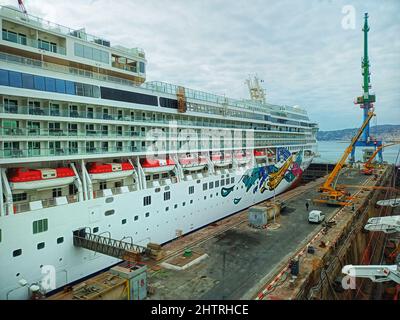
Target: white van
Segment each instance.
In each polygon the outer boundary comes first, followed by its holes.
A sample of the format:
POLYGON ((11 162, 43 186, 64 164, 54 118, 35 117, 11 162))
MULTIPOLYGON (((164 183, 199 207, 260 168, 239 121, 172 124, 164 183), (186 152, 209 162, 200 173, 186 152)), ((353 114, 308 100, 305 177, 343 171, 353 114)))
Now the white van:
POLYGON ((321 213, 323 212, 318 210, 317 210, 313 210, 309 212, 308 221, 311 223, 318 223, 322 222, 325 218, 325 215, 321 213))

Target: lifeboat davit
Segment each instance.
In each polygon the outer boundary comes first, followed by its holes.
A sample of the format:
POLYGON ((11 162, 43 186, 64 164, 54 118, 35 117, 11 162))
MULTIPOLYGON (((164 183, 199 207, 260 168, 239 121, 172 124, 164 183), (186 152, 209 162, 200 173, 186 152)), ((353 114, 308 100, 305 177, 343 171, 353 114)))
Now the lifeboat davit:
POLYGON ((51 188, 58 187, 66 185, 73 183, 75 178, 75 174, 72 168, 64 167, 53 169, 52 168, 36 169, 20 168, 10 169, 10 172, 8 176, 8 179, 10 183, 10 188, 13 190, 34 190, 51 188))
POLYGON ((87 168, 89 175, 92 180, 110 180, 121 179, 129 176, 134 173, 134 168, 132 164, 128 162, 116 163, 99 163, 91 162, 93 163, 88 163, 87 168))
POLYGON ((213 153, 211 157, 211 161, 213 162, 214 166, 219 167, 223 167, 227 166, 232 163, 232 155, 229 153, 223 154, 219 152, 217 153, 213 153))
POLYGON ((206 166, 207 162, 207 158, 205 156, 201 156, 197 157, 192 155, 188 155, 179 158, 179 162, 184 170, 191 171, 197 171, 202 169, 206 166))
POLYGON ((265 159, 267 156, 266 152, 263 150, 254 150, 254 157, 257 159, 265 159))
POLYGON ((174 169, 175 167, 175 162, 171 159, 170 158, 166 159, 146 159, 148 158, 141 160, 141 165, 145 173, 161 173, 170 171, 174 169))

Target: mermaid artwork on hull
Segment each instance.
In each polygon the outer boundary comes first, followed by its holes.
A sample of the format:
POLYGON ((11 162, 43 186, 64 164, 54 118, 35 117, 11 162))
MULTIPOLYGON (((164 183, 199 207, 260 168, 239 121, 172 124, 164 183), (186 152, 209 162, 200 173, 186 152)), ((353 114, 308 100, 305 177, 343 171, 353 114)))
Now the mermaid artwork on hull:
MULTIPOLYGON (((284 179, 289 183, 301 175, 303 171, 301 168, 302 158, 302 150, 295 155, 291 154, 289 150, 285 148, 278 148, 278 157, 283 163, 278 166, 276 164, 258 167, 250 169, 242 176, 238 183, 238 184, 243 183, 247 193, 251 188, 253 193, 259 192, 263 193, 267 190, 271 191, 277 188, 284 179)), ((235 188, 235 186, 230 187, 223 187, 221 190, 221 195, 226 198, 235 188)), ((241 198, 234 198, 233 202, 236 204, 240 203, 241 198)))

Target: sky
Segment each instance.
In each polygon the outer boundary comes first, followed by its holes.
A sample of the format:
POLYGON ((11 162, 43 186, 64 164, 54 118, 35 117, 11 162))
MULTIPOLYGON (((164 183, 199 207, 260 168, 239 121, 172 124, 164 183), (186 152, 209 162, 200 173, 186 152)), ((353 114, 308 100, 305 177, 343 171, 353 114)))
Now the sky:
MULTIPOLYGON (((297 105, 306 109, 311 119, 319 124, 320 130, 331 130, 358 127, 362 124, 362 110, 352 102, 362 94, 361 58, 363 54, 363 36, 362 29, 364 12, 369 12, 369 53, 372 91, 376 92, 377 100, 375 110, 377 115, 371 124, 400 124, 400 22, 399 16, 400 1, 396 0, 279 0, 140 0, 73 0, 63 1, 25 0, 25 5, 29 13, 75 29, 85 27, 87 32, 110 40, 112 45, 143 48, 146 52, 148 81, 157 80, 182 85, 186 87, 236 98, 248 98, 249 94, 244 80, 251 75, 258 74, 267 93, 267 102, 283 105, 297 105)), ((2 5, 17 5, 17 0, 0 1, 2 5)))

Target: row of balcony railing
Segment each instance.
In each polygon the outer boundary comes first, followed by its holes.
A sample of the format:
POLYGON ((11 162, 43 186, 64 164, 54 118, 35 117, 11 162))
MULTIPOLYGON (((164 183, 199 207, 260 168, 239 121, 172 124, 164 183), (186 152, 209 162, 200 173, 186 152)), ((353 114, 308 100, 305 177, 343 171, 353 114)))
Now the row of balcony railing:
MULTIPOLYGON (((0 158, 18 158, 35 157, 58 156, 66 156, 77 155, 81 156, 96 155, 102 155, 112 153, 126 153, 149 152, 150 150, 148 146, 122 146, 94 147, 90 146, 90 147, 42 148, 33 148, 29 149, 19 148, 0 148, 0 158)), ((315 141, 294 141, 290 143, 269 141, 267 146, 264 141, 255 141, 254 147, 258 147, 263 148, 275 146, 294 146, 315 143, 315 141)), ((173 147, 169 147, 161 150, 166 153, 174 153, 187 152, 187 150, 181 150, 181 148, 173 147)), ((208 151, 213 150, 208 146, 201 147, 201 145, 196 147, 198 151, 208 151)), ((236 146, 237 149, 246 148, 246 144, 242 144, 242 146, 236 146)), ((192 149, 196 149, 193 146, 192 149)), ((220 148, 224 150, 224 147, 220 148)), ((231 147, 227 149, 233 149, 231 147)))
MULTIPOLYGON (((218 122, 213 123, 208 121, 200 120, 185 120, 181 119, 173 120, 165 120, 148 117, 115 114, 111 113, 85 112, 74 110, 60 110, 60 108, 48 107, 41 107, 14 105, 4 104, 0 106, 0 113, 25 114, 41 116, 67 117, 74 118, 108 120, 131 122, 142 122, 154 124, 173 124, 175 120, 177 125, 184 126, 210 127, 217 128, 247 129, 254 130, 267 130, 265 126, 254 123, 248 124, 241 124, 218 122)), ((269 130, 267 131, 301 133, 304 132, 295 131, 294 128, 289 127, 287 132, 281 129, 277 130, 269 130)))

